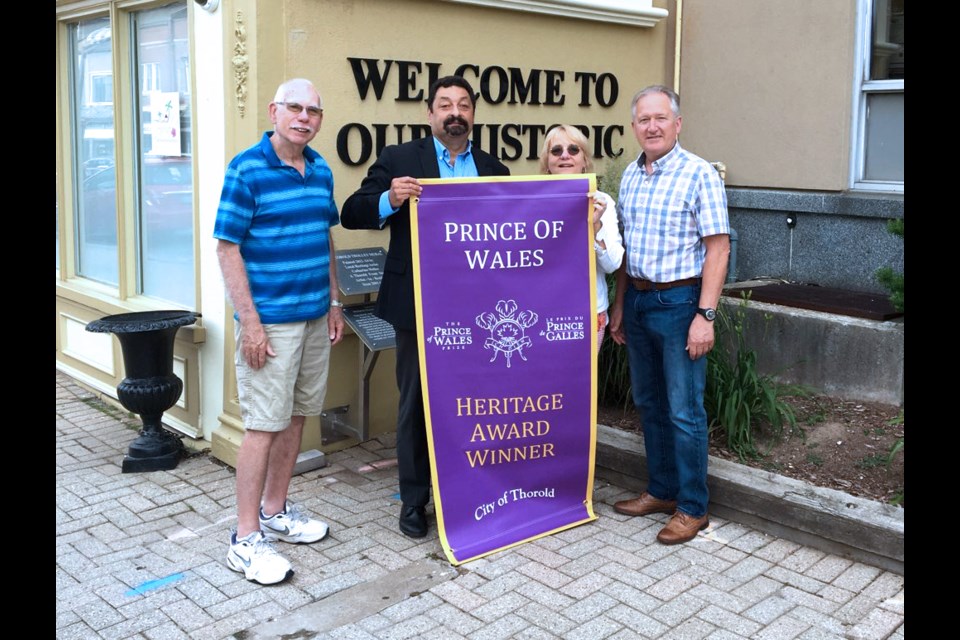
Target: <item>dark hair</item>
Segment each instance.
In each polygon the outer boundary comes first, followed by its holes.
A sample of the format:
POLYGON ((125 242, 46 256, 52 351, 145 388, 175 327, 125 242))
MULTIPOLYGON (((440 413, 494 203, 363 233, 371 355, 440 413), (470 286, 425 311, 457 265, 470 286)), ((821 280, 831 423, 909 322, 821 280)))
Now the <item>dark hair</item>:
POLYGON ((472 87, 467 80, 460 76, 451 75, 439 78, 432 83, 429 89, 427 100, 428 110, 432 112, 433 103, 438 89, 443 88, 448 88, 454 86, 462 88, 467 92, 471 100, 472 105, 475 109, 476 101, 476 97, 472 87))

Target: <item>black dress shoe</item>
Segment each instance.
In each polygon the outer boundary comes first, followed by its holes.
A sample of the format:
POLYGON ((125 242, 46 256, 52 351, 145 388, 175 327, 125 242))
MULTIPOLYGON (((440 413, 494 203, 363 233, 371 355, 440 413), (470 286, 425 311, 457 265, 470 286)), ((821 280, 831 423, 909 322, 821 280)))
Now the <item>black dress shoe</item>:
POLYGON ((399 527, 402 533, 409 537, 416 538, 420 538, 426 536, 427 532, 427 523, 425 511, 425 507, 421 506, 415 506, 403 504, 401 510, 399 521, 399 527))

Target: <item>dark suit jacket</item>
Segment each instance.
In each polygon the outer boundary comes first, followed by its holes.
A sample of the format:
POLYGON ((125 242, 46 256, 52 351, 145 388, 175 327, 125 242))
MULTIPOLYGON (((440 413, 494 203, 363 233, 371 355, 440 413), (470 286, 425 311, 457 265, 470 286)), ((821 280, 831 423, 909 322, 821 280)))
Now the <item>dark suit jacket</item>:
MULTIPOLYGON (((370 168, 359 189, 346 200, 341 209, 340 217, 342 226, 347 229, 379 229, 379 202, 381 194, 389 189, 393 178, 407 176, 418 178, 440 178, 433 137, 427 137, 401 144, 385 147, 377 160, 370 168)), ((410 226, 410 205, 408 200, 396 213, 387 218, 386 224, 391 232, 384 272, 374 313, 400 330, 416 330, 410 226)), ((495 158, 474 145, 472 152, 479 176, 509 175, 509 169, 495 158)))

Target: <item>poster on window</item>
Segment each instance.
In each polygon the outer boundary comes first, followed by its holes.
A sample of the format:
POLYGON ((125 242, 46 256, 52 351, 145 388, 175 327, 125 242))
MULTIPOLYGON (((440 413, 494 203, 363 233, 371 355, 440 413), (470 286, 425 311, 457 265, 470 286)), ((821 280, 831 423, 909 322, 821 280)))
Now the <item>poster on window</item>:
POLYGON ((179 104, 180 96, 178 92, 161 92, 155 91, 150 93, 150 114, 149 131, 151 138, 151 147, 147 155, 176 156, 181 156, 180 123, 180 109, 179 104))
POLYGON ((458 564, 596 519, 592 503, 596 432, 596 346, 595 263, 589 194, 596 189, 594 174, 571 176, 533 176, 422 180, 423 193, 411 207, 412 241, 423 394, 432 469, 433 493, 441 542, 450 563, 458 564))

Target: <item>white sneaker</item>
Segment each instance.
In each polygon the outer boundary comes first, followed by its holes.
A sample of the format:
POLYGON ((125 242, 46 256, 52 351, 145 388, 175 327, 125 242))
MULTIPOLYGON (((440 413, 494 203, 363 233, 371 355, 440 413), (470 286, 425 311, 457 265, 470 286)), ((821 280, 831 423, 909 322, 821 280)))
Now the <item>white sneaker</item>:
POLYGON ((232 570, 244 573, 246 579, 265 585, 273 584, 281 582, 292 576, 294 572, 288 560, 278 553, 260 531, 256 531, 243 538, 237 539, 235 530, 231 536, 231 544, 227 556, 227 564, 232 570))
POLYGON ((269 517, 265 516, 261 506, 260 515, 260 525, 265 537, 270 540, 279 540, 292 543, 312 543, 323 539, 328 533, 328 525, 321 521, 310 518, 302 512, 300 506, 287 500, 284 511, 269 517))

